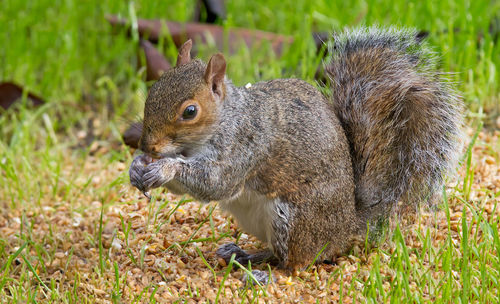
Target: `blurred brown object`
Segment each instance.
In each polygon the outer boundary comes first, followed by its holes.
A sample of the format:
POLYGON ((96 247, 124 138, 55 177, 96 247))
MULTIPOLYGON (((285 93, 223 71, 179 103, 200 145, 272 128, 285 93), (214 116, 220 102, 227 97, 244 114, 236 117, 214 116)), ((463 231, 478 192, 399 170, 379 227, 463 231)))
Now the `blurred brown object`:
POLYGON ((137 149, 139 146, 139 141, 142 134, 142 129, 143 127, 142 122, 133 122, 129 127, 123 134, 123 139, 125 144, 133 148, 137 149))
MULTIPOLYGON (((293 38, 289 36, 262 31, 238 28, 225 30, 222 26, 198 23, 183 23, 156 19, 152 20, 138 19, 138 32, 141 37, 145 37, 152 42, 157 42, 161 34, 162 27, 166 27, 177 47, 180 47, 186 40, 191 39, 195 42, 207 43, 212 40, 220 51, 226 50, 227 45, 229 53, 235 53, 243 41, 249 48, 258 46, 265 41, 269 42, 277 56, 281 55, 284 46, 289 45, 293 42, 293 38)), ((128 26, 127 20, 118 18, 117 16, 112 15, 107 17, 108 21, 114 26, 128 26)))
POLYGON ((325 53, 327 48, 326 42, 331 38, 332 34, 327 32, 313 32, 312 35, 318 53, 323 49, 325 49, 325 53))
POLYGON ((141 48, 144 50, 146 62, 147 72, 147 81, 153 80, 157 80, 164 72, 171 68, 171 66, 166 59, 155 47, 152 43, 146 40, 142 39, 141 38, 140 43, 141 48))
POLYGON ((214 23, 218 20, 226 20, 226 12, 224 0, 198 0, 196 3, 194 16, 193 20, 197 22, 214 23), (206 15, 203 15, 203 10, 203 8, 206 15))
MULTIPOLYGON (((21 101, 23 94, 23 88, 15 83, 9 82, 0 82, 0 106, 5 110, 12 106, 16 101, 21 101)), ((27 98, 31 103, 31 104, 35 106, 39 106, 45 103, 43 99, 29 92, 27 94, 27 98)))

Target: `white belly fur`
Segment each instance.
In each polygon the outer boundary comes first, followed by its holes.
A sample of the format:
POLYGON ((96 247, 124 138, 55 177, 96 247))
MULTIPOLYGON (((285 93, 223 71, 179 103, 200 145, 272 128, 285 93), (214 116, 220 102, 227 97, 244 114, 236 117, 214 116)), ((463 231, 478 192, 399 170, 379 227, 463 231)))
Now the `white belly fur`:
POLYGON ((244 231, 253 235, 263 242, 265 242, 271 247, 272 223, 275 211, 275 199, 271 199, 265 196, 252 191, 243 190, 239 195, 232 199, 219 202, 222 209, 231 213, 241 227, 244 231))

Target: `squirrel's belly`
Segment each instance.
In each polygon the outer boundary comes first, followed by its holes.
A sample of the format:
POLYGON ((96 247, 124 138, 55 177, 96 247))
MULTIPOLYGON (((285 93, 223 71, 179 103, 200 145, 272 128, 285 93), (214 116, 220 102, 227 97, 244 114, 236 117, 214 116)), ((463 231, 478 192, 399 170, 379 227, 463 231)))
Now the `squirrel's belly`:
POLYGON ((174 179, 165 184, 164 187, 168 189, 171 193, 179 195, 187 193, 187 190, 183 187, 181 183, 180 183, 174 179))
POLYGON ((244 231, 253 235, 263 242, 265 242, 271 246, 272 226, 273 219, 275 212, 276 199, 271 199, 254 191, 243 190, 239 195, 229 200, 219 202, 222 209, 228 211, 237 220, 238 224, 244 231))

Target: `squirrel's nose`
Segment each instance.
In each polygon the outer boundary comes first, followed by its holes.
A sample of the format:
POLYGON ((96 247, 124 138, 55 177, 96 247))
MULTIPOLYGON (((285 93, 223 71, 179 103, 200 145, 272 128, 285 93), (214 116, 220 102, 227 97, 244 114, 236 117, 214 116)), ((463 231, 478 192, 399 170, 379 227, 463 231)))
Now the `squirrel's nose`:
POLYGON ((150 147, 151 153, 156 153, 160 152, 160 150, 158 146, 156 145, 154 145, 150 147))
POLYGON ((141 150, 146 153, 150 153, 152 154, 159 153, 160 151, 159 147, 156 145, 142 145, 141 150))
POLYGON ((140 148, 143 152, 148 153, 155 153, 159 152, 159 148, 157 144, 149 142, 150 141, 143 139, 145 138, 141 138, 140 143, 140 148))

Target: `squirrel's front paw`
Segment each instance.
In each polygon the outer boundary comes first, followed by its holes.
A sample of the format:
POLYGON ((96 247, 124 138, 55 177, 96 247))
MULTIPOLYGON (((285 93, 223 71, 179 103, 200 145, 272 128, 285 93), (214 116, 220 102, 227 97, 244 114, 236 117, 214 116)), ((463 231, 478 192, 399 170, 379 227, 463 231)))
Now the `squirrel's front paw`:
POLYGON ((147 165, 144 169, 144 174, 142 180, 142 184, 145 190, 160 187, 165 184, 172 180, 175 176, 177 172, 177 168, 179 164, 175 159, 165 158, 166 159, 161 159, 147 165))
POLYGON ((146 166, 152 162, 152 158, 144 154, 143 154, 136 157, 135 158, 132 162, 129 171, 130 180, 132 185, 142 191, 144 191, 148 190, 144 188, 143 179, 144 174, 145 172, 146 166))

